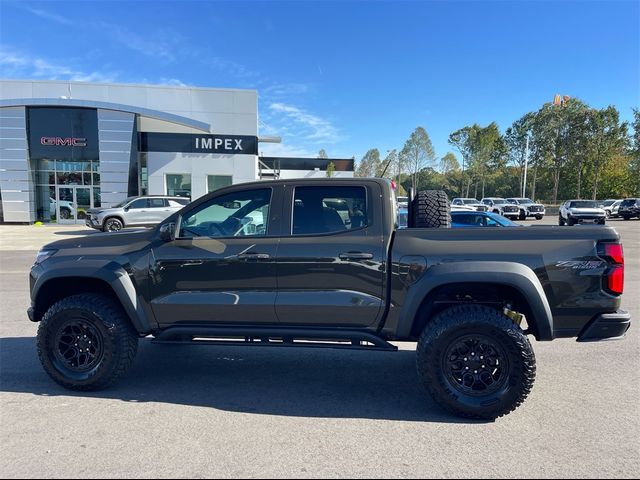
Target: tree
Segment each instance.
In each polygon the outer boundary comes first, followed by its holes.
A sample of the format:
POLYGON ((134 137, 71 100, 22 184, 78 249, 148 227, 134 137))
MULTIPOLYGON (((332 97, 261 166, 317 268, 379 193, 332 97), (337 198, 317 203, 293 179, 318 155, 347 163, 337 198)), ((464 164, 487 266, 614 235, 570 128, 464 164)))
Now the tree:
POLYGON ((613 105, 601 110, 591 110, 589 117, 588 128, 590 133, 588 142, 589 150, 591 157, 591 166, 593 170, 593 183, 592 198, 597 199, 598 186, 602 169, 606 167, 609 162, 614 156, 623 152, 627 137, 627 126, 626 122, 620 123, 619 118, 619 113, 613 105))
POLYGON ((446 175, 452 172, 459 171, 460 167, 459 163, 456 157, 452 152, 448 152, 445 156, 441 158, 440 163, 440 171, 445 175, 446 175))
POLYGON ((466 173, 466 168, 470 163, 473 148, 471 138, 474 132, 472 131, 471 127, 465 127, 455 131, 449 135, 448 143, 458 150, 462 158, 462 170, 461 174, 463 182, 463 190, 460 195, 465 197, 469 196, 470 178, 466 173), (466 189, 464 186, 465 181, 466 183, 466 189))
POLYGON ((417 188, 417 175, 423 168, 432 167, 435 161, 435 154, 433 146, 429 137, 426 131, 423 127, 417 127, 406 142, 400 154, 403 164, 407 166, 408 170, 411 175, 412 180, 411 185, 415 192, 417 188))
POLYGON ((510 162, 518 168, 520 180, 520 190, 524 191, 524 176, 525 166, 527 162, 527 142, 530 132, 534 114, 532 113, 527 113, 519 119, 513 122, 512 126, 506 129, 504 136, 510 162))
POLYGON ((318 153, 318 158, 322 159, 326 159, 329 158, 326 151, 323 149, 321 149, 318 153))
POLYGON ((633 129, 633 136, 629 139, 628 153, 630 160, 628 166, 630 182, 629 186, 631 195, 636 196, 640 195, 640 110, 636 109, 633 109, 634 120, 631 125, 633 129))
POLYGON ((355 173, 356 177, 374 177, 379 171, 381 163, 379 149, 369 149, 365 154, 359 163, 355 173))
POLYGON ((334 162, 331 161, 327 166, 326 175, 327 178, 331 178, 334 175, 335 171, 335 166, 334 162))

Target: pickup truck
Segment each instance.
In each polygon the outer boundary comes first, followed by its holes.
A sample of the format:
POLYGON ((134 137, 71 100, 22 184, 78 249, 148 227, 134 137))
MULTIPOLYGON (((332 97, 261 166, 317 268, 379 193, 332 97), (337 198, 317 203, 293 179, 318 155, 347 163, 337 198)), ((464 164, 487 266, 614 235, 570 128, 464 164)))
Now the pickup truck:
POLYGON ((90 235, 51 243, 40 251, 30 273, 31 305, 28 318, 39 323, 37 338, 38 355, 45 371, 59 384, 73 390, 97 390, 113 384, 132 365, 139 338, 152 336, 155 343, 318 347, 396 351, 393 341, 417 342, 417 368, 420 379, 437 404, 466 418, 492 419, 511 412, 523 402, 532 388, 537 367, 529 336, 541 342, 571 336, 582 342, 623 337, 630 324, 630 314, 620 310, 625 261, 617 232, 609 227, 560 228, 556 227, 451 229, 447 196, 440 192, 426 191, 409 200, 409 228, 397 229, 397 205, 390 183, 382 179, 307 179, 258 182, 229 186, 194 201, 151 230, 90 235))

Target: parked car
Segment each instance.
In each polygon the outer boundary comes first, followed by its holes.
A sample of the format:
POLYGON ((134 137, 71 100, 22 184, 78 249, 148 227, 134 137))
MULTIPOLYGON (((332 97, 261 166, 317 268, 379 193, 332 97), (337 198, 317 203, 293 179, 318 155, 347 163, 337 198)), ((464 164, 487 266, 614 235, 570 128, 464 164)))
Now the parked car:
POLYGON ((488 211, 489 207, 481 202, 474 198, 454 198, 451 202, 451 206, 460 206, 464 205, 473 207, 475 210, 483 212, 488 211))
POLYGON ((50 200, 49 206, 50 212, 50 217, 55 217, 57 204, 59 203, 60 219, 71 219, 75 214, 75 209, 72 201, 59 200, 58 202, 53 198, 49 196, 50 200))
POLYGON ((640 199, 636 198, 630 198, 622 201, 619 207, 618 211, 618 215, 625 220, 629 220, 631 218, 636 217, 640 218, 640 199))
POLYGON ((571 226, 582 223, 595 223, 604 225, 606 220, 606 214, 604 210, 598 206, 598 202, 594 200, 568 200, 559 208, 559 225, 562 226, 566 225, 571 226))
POLYGON ((491 212, 464 212, 460 211, 456 212, 452 211, 451 215, 452 219, 451 227, 505 227, 522 226, 502 216, 491 212))
POLYGON ((398 209, 397 218, 397 222, 398 228, 407 228, 408 226, 408 208, 404 207, 399 207, 398 209))
POLYGON ((89 227, 107 232, 118 231, 125 227, 138 226, 149 226, 157 224, 189 203, 189 198, 169 196, 141 196, 137 197, 130 197, 114 207, 108 208, 96 208, 87 210, 87 214, 85 224, 89 227))
POLYGON ((398 207, 402 207, 407 208, 408 206, 408 197, 406 196, 397 196, 396 199, 398 207))
POLYGON ((519 218, 520 214, 520 210, 519 206, 509 203, 506 199, 499 197, 486 197, 481 200, 482 203, 488 206, 490 211, 511 219, 515 219, 519 218))
MULTIPOLYGON (((581 342, 623 337, 630 325, 630 314, 620 310, 625 261, 618 233, 612 228, 559 229, 554 227, 451 229, 448 201, 444 192, 420 191, 410 205, 410 228, 396 230, 391 184, 383 179, 292 179, 234 185, 214 191, 176 212, 155 228, 112 235, 88 235, 49 243, 39 252, 30 272, 30 321, 39 322, 36 346, 42 367, 52 379, 66 389, 86 391, 108 388, 131 368, 140 338, 152 336, 157 344, 325 347, 393 352, 398 350, 392 342, 416 342, 417 377, 440 406, 466 418, 493 419, 510 413, 526 400, 535 380, 536 362, 529 335, 540 341, 574 337, 581 342), (344 199, 353 215, 349 226, 343 222, 338 212, 322 204, 327 199, 344 199), (253 223, 257 217, 264 224, 248 231, 241 226, 253 223)), ((561 373, 572 380, 582 372, 572 364, 561 373)))
POLYGON ((526 198, 515 197, 513 198, 507 198, 507 201, 512 204, 518 205, 520 210, 519 213, 519 220, 524 220, 529 217, 534 217, 538 220, 541 220, 544 216, 546 212, 544 204, 536 203, 532 199, 526 198))
POLYGON ((610 217, 613 218, 618 218, 619 216, 619 208, 623 200, 617 200, 609 207, 610 209, 610 217))
MULTIPOLYGON (((603 200, 599 202, 598 201, 598 205, 607 215, 607 217, 610 217, 612 213, 613 209, 613 205, 617 202, 622 202, 622 200, 610 199, 608 200, 603 200)), ((617 204, 620 205, 620 203, 617 204)))

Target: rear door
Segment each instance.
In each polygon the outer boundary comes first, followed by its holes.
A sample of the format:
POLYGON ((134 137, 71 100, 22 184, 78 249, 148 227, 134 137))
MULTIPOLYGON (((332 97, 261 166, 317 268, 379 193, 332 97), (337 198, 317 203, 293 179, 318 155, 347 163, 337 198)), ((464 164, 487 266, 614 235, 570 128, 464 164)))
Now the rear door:
POLYGON ((329 186, 324 182, 317 185, 286 186, 284 204, 288 209, 283 214, 283 228, 277 259, 278 292, 276 300, 276 313, 280 322, 287 325, 364 327, 375 325, 383 309, 384 256, 382 237, 382 226, 373 222, 382 215, 374 216, 373 208, 380 205, 381 188, 374 183, 363 186, 362 182, 344 183, 329 186))
POLYGON ((166 199, 162 198, 148 198, 148 212, 147 222, 153 224, 159 223, 167 217, 173 212, 169 207, 166 199))

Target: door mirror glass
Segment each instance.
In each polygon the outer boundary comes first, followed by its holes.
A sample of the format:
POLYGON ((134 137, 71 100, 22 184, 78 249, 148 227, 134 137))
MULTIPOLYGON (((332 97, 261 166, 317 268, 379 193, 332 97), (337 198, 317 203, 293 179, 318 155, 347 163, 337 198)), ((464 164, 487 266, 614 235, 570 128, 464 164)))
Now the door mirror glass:
POLYGON ((167 242, 172 241, 175 239, 175 225, 174 221, 169 223, 163 224, 160 228, 160 237, 162 240, 167 242))

